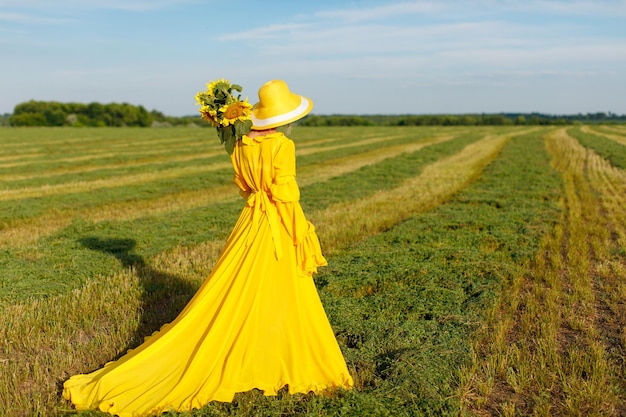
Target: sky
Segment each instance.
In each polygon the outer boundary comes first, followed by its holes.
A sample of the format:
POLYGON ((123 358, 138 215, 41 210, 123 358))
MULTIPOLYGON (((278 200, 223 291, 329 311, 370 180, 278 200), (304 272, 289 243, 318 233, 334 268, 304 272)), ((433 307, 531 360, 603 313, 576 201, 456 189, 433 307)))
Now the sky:
POLYGON ((603 112, 626 114, 626 0, 439 0, 317 0, 313 1, 203 0, 0 0, 0 114, 13 112, 15 104, 30 100, 90 103, 131 103, 172 116, 197 115, 194 96, 212 80, 224 78, 242 86, 251 103, 258 101, 257 90, 267 80, 283 79, 293 92, 310 97, 315 103, 313 114, 440 114, 520 112, 537 112, 556 115, 603 112))

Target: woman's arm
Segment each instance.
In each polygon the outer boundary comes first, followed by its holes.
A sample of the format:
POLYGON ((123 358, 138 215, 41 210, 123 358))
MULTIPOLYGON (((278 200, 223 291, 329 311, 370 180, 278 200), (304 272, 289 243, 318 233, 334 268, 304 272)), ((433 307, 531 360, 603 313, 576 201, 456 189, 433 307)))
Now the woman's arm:
POLYGON ((318 238, 314 227, 306 218, 299 202, 300 192, 296 180, 295 146, 292 141, 286 140, 281 145, 274 159, 275 174, 271 190, 272 199, 276 204, 282 222, 296 247, 296 258, 299 268, 309 275, 317 271, 318 266, 328 265, 322 254, 318 238))

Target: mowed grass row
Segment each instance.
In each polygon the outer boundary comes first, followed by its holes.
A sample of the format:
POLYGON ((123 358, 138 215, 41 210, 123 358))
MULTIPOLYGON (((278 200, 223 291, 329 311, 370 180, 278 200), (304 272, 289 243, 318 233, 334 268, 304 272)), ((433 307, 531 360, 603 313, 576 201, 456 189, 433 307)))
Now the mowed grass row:
MULTIPOLYGON (((522 135, 493 135, 437 141, 414 153, 423 159, 423 152, 441 144, 458 142, 456 151, 444 153, 386 191, 366 191, 343 202, 336 193, 327 193, 328 201, 309 210, 314 221, 334 231, 322 237, 323 243, 331 240, 330 265, 317 278, 322 297, 359 389, 333 398, 285 395, 273 400, 254 393, 243 394, 232 404, 210 404, 195 415, 383 415, 458 414, 474 391, 466 374, 457 372, 464 365, 472 370, 470 334, 482 324, 494 301, 508 292, 510 283, 525 270, 556 215, 555 200, 561 193, 559 180, 548 164, 549 158, 543 146, 544 129, 522 135)), ((137 253, 134 239, 93 235, 83 240, 84 245, 115 259, 126 267, 71 293, 52 298, 11 304, 6 315, 10 320, 0 340, 8 340, 6 375, 21 376, 7 384, 6 398, 13 398, 13 408, 26 414, 62 412, 64 406, 54 391, 55 372, 72 372, 72 366, 97 366, 136 343, 179 311, 208 271, 222 244, 219 238, 196 244, 174 246, 149 258, 137 253), (111 308, 111 297, 121 302, 111 308), (15 337, 26 332, 28 338, 15 337), (110 340, 120 343, 111 347, 110 340)), ((604 297, 619 309, 620 292, 604 297)), ((342 176, 326 181, 339 187, 344 180, 342 176)), ((380 170, 376 177, 384 184, 390 181, 380 170)), ((312 183, 302 190, 312 192, 322 183, 312 183)), ((501 412, 515 410, 507 401, 501 412)), ((568 163, 572 158, 566 153, 559 159, 568 163)), ((613 219, 619 219, 620 211, 614 208, 613 219)), ((602 288, 608 293, 614 280, 602 288)))
POLYGON ((611 164, 622 169, 626 169, 626 134, 620 135, 613 133, 608 133, 604 130, 600 129, 596 127, 592 128, 588 126, 573 128, 568 129, 568 134, 577 139, 585 147, 591 149, 603 158, 608 160, 611 164))
POLYGON ((479 178, 443 203, 359 244, 351 247, 332 259, 330 269, 322 272, 321 280, 328 279, 322 295, 333 321, 338 323, 339 337, 347 347, 347 357, 355 369, 360 391, 369 400, 357 404, 353 415, 459 415, 462 410, 461 368, 471 363, 471 336, 481 325, 508 278, 521 268, 538 247, 541 236, 549 229, 558 210, 556 204, 559 193, 559 179, 551 171, 539 131, 511 138, 503 147, 497 159, 488 164, 479 178))
MULTIPOLYGON (((198 130, 185 129, 190 133, 188 138, 171 141, 168 149, 158 151, 158 160, 148 164, 142 160, 142 156, 153 151, 153 147, 147 147, 143 144, 134 150, 134 157, 125 164, 114 169, 97 170, 98 165, 90 160, 83 171, 96 176, 87 182, 74 168, 68 169, 68 164, 63 161, 66 154, 74 153, 74 142, 64 147, 51 147, 56 151, 41 157, 33 164, 58 166, 57 170, 68 170, 59 184, 59 177, 50 183, 49 168, 43 173, 34 175, 32 168, 28 167, 29 182, 3 180, 0 192, 0 215, 4 223, 4 230, 16 223, 27 223, 29 218, 38 218, 50 211, 82 208, 86 210, 119 202, 146 200, 193 190, 206 191, 232 182, 232 172, 228 157, 215 140, 209 141, 211 130, 201 130, 198 137, 198 130), (183 160, 177 168, 170 165, 180 157, 180 149, 186 149, 185 159, 198 154, 197 146, 204 146, 206 152, 215 153, 216 157, 209 159, 183 160)), ((356 145, 371 138, 361 136, 357 134, 345 141, 341 137, 325 141, 335 144, 319 145, 318 153, 331 147, 336 150, 338 146, 348 149, 348 154, 355 154, 361 151, 356 145)), ((125 140, 118 145, 117 153, 123 152, 136 140, 132 135, 137 131, 129 129, 116 133, 125 140)), ((110 133, 92 129, 93 142, 105 141, 110 133)), ((304 152, 312 153, 311 144, 315 140, 305 140, 298 144, 304 152)), ((403 141, 414 141, 420 139, 409 135, 403 141)), ((9 135, 9 130, 3 141, 17 140, 9 135)), ((381 142, 390 135, 374 137, 381 142)), ((174 130, 173 136, 181 135, 180 130, 174 130)), ((13 176, 24 175, 11 170, 13 176)), ((389 144, 380 143, 380 148, 389 144)), ((403 143, 401 138, 397 143, 403 143)))
MULTIPOLYGON (((164 217, 130 224, 75 224, 38 244, 40 251, 52 246, 49 257, 55 258, 65 239, 90 256, 92 278, 86 286, 50 299, 42 296, 38 299, 7 303, 3 312, 7 320, 3 329, 2 340, 6 341, 2 360, 10 380, 1 384, 5 389, 2 403, 16 410, 49 410, 59 401, 56 385, 68 374, 97 366, 136 343, 144 336, 174 316, 186 302, 207 273, 240 207, 240 201, 236 206, 220 207, 232 211, 230 223, 219 225, 222 231, 203 243, 183 243, 170 237, 177 234, 168 227, 163 229, 169 239, 158 252, 159 245, 143 254, 137 248, 136 236, 151 236, 164 217), (122 267, 99 270, 109 259, 122 267)), ((380 207, 384 196, 379 193, 371 200, 375 206, 364 203, 373 192, 390 186, 393 182, 385 172, 395 167, 398 187, 389 189, 386 214, 382 211, 373 212, 368 227, 372 227, 378 214, 382 214, 379 228, 369 229, 372 234, 406 218, 408 212, 397 212, 396 208, 406 201, 406 182, 411 183, 424 165, 425 178, 430 182, 447 179, 449 185, 413 198, 428 209, 473 180, 509 139, 506 135, 483 137, 478 131, 452 140, 442 139, 402 157, 410 158, 404 167, 397 159, 383 161, 354 172, 354 181, 348 181, 347 185, 359 185, 360 191, 350 195, 363 207, 380 207), (366 175, 370 169, 369 181, 356 181, 366 175), (391 167, 380 166, 383 162, 394 162, 391 167), (446 144, 454 148, 437 147, 446 144)), ((344 175, 327 181, 328 193, 310 208, 314 217, 321 222, 336 215, 335 205, 342 203, 338 189, 345 188, 344 175)), ((361 236, 348 233, 342 238, 343 230, 338 228, 329 237, 345 247, 361 236)), ((355 230, 361 229, 362 216, 354 216, 345 224, 355 230)), ((303 187, 304 192, 316 183, 303 187)), ((190 214, 189 220, 200 211, 190 214)), ((45 261, 45 255, 36 260, 45 261)))
POLYGON ((626 145, 626 129, 613 127, 609 126, 599 125, 601 126, 583 126, 579 129, 584 132, 589 133, 595 134, 607 137, 621 144, 626 145))
MULTIPOLYGON (((74 168, 69 168, 63 157, 69 153, 73 153, 73 143, 41 157, 32 163, 58 166, 57 171, 68 170, 64 175, 50 176, 50 167, 38 175, 30 166, 25 172, 18 172, 11 168, 9 176, 2 181, 0 189, 0 219, 7 227, 17 220, 40 216, 49 210, 82 207, 87 208, 132 200, 145 200, 182 191, 204 190, 232 183, 232 171, 228 157, 216 140, 209 141, 212 131, 200 130, 204 136, 171 142, 169 147, 158 151, 158 161, 146 162, 141 158, 153 149, 144 145, 135 149, 133 158, 120 166, 98 169, 97 161, 92 160, 79 171, 74 168), (204 153, 215 154, 209 158, 190 158, 198 155, 198 145, 204 145, 204 153), (190 148, 181 157, 180 149, 190 148)), ((299 167, 370 151, 393 145, 409 144, 423 138, 435 132, 410 130, 378 132, 356 131, 348 135, 344 130, 336 131, 339 135, 322 143, 298 138, 299 167)), ((118 151, 126 149, 126 142, 133 142, 132 130, 123 130, 117 134, 126 137, 125 142, 119 145, 118 151)), ((100 135, 99 130, 93 130, 93 135, 100 135)), ((189 130, 197 136, 197 130, 189 130)))
MULTIPOLYGON (((0 239, 0 246, 9 242, 13 245, 27 241, 31 241, 57 230, 63 225, 67 225, 75 218, 92 221, 115 220, 128 220, 153 214, 187 209, 227 200, 233 200, 238 197, 232 193, 232 183, 222 186, 190 191, 183 191, 167 194, 147 200, 143 199, 139 205, 136 201, 128 201, 117 203, 104 204, 94 208, 89 207, 81 210, 55 210, 51 213, 37 217, 34 221, 30 219, 15 222, 11 228, 6 228, 0 239)), ((384 148, 345 157, 332 159, 319 164, 306 166, 300 170, 299 180, 301 187, 354 171, 364 166, 376 163, 403 153, 411 153, 426 146, 452 139, 453 135, 443 135, 408 144, 393 145, 384 148)))
MULTIPOLYGON (((232 183, 232 166, 222 174, 228 184, 214 185, 211 181, 215 178, 205 178, 206 189, 202 191, 176 191, 169 195, 161 190, 158 197, 110 203, 101 190, 83 195, 87 202, 76 202, 76 208, 57 206, 57 202, 77 198, 77 194, 61 194, 40 199, 42 216, 17 220, 10 226, 3 229, 0 241, 4 249, 1 255, 5 266, 3 283, 0 289, 0 299, 59 293, 83 284, 89 277, 125 267, 105 252, 95 252, 82 242, 93 235, 105 238, 133 239, 137 256, 148 259, 173 246, 193 244, 214 239, 223 239, 232 226, 242 204, 232 183)), ((306 211, 324 207, 339 201, 346 201, 367 195, 414 175, 426 164, 481 138, 479 132, 454 139, 451 134, 429 136, 427 131, 416 131, 417 135, 412 143, 405 144, 394 142, 375 151, 353 147, 352 154, 325 160, 316 165, 304 165, 301 182, 306 211)), ((120 195, 131 195, 142 186, 108 188, 114 199, 120 195)))
POLYGON ((528 268, 513 276, 481 338, 476 339, 474 367, 465 375, 467 386, 465 399, 475 413, 481 415, 575 415, 614 416, 626 414, 626 254, 626 172, 612 165, 597 153, 581 144, 586 143, 603 152, 612 145, 600 140, 593 143, 577 129, 568 129, 583 140, 578 141, 564 128, 546 135, 546 146, 552 156, 554 168, 561 174, 564 184, 563 211, 554 230, 543 239, 540 250, 528 268))
MULTIPOLYGON (((11 162, 0 162, 0 179, 4 180, 4 188, 16 189, 41 187, 67 183, 85 182, 93 180, 112 179, 146 171, 145 165, 151 171, 168 172, 174 168, 215 163, 227 159, 222 147, 217 145, 217 141, 207 142, 212 130, 201 130, 202 136, 194 135, 187 137, 169 138, 167 142, 159 141, 150 144, 127 137, 126 142, 105 146, 96 143, 78 146, 74 141, 54 147, 49 145, 45 154, 26 155, 27 160, 20 160, 17 155, 11 157, 11 162)), ((302 144, 301 155, 356 146, 362 147, 396 139, 402 143, 402 135, 382 136, 378 135, 372 138, 358 136, 347 141, 335 138, 320 145, 314 142, 302 144)), ((91 184, 92 188, 97 188, 99 184, 91 184)), ((125 131, 132 136, 132 130, 125 131)))
POLYGON ((626 126, 622 125, 609 125, 607 126, 602 126, 601 129, 612 133, 617 133, 622 135, 626 135, 626 126))
POLYGON ((95 129, 86 129, 81 132, 64 132, 64 129, 40 129, 36 131, 26 129, 33 135, 40 137, 23 137, 23 132, 4 132, 0 137, 0 178, 43 176, 52 177, 68 173, 128 165, 141 161, 151 161, 158 162, 166 154, 168 158, 218 150, 207 148, 206 138, 210 132, 205 130, 188 130, 176 129, 167 136, 161 137, 162 131, 152 133, 147 143, 138 129, 121 129, 116 132, 101 132, 95 129), (55 137, 60 134, 66 135, 63 141, 55 141, 55 137))

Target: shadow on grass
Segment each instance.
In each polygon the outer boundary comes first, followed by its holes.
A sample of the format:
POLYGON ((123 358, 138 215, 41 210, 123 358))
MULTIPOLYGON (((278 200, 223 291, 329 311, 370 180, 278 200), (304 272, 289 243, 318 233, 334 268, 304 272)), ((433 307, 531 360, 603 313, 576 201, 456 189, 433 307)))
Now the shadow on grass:
POLYGON ((142 314, 138 328, 130 342, 128 348, 134 348, 143 342, 144 338, 160 328, 161 326, 174 320, 179 313, 193 296, 197 288, 175 275, 166 273, 156 270, 146 263, 142 256, 133 252, 137 242, 133 239, 88 237, 77 240, 86 248, 108 254, 118 259, 124 267, 133 269, 138 277, 143 290, 142 294, 141 307, 142 314))

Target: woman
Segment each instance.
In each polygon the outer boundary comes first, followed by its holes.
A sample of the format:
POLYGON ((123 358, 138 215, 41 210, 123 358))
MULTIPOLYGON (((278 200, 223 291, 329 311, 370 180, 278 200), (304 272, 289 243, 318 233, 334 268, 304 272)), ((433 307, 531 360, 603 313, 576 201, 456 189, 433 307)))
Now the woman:
POLYGON ((151 336, 141 345, 121 358, 87 375, 75 375, 65 382, 63 395, 79 409, 99 409, 121 417, 147 415, 171 410, 182 411, 198 408, 211 401, 231 402, 235 393, 259 388, 266 395, 274 395, 287 384, 291 393, 321 392, 335 388, 350 388, 353 383, 323 308, 311 277, 318 267, 326 265, 314 227, 305 217, 299 203, 299 189, 295 180, 295 144, 276 129, 300 119, 311 111, 313 104, 309 98, 292 93, 284 81, 272 80, 259 89, 259 101, 252 109, 252 131, 236 143, 231 157, 235 173, 234 180, 246 202, 239 218, 213 271, 178 317, 151 336))

